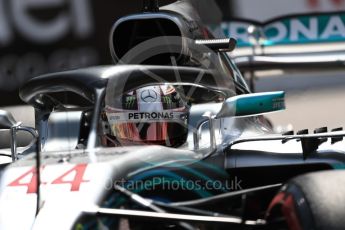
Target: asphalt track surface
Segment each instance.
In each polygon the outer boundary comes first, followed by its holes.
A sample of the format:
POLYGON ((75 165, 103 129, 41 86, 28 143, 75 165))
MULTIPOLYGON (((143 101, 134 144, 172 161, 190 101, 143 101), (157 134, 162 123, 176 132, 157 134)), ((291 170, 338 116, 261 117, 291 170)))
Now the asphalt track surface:
POLYGON ((315 128, 326 127, 330 130, 339 127, 345 127, 345 72, 329 72, 298 74, 288 74, 276 76, 270 76, 258 77, 256 83, 257 91, 260 92, 282 90, 286 92, 286 102, 287 110, 282 112, 274 113, 267 115, 276 127, 277 131, 309 129, 311 133, 315 128))
MULTIPOLYGON (((320 73, 292 74, 288 74, 273 76, 261 76, 257 78, 256 85, 256 92, 262 92, 277 91, 282 90, 286 92, 286 100, 287 110, 282 112, 273 113, 267 115, 274 125, 277 132, 282 132, 290 130, 295 130, 308 129, 311 133, 315 128, 324 127, 328 127, 329 130, 340 127, 345 127, 345 71, 343 72, 320 73)), ((24 106, 18 107, 7 107, 3 108, 13 113, 16 121, 23 121, 23 125, 34 126, 34 112, 32 108, 24 106)), ((0 131, 0 146, 9 144, 8 136, 0 131)), ((27 134, 27 142, 31 136, 27 134)))

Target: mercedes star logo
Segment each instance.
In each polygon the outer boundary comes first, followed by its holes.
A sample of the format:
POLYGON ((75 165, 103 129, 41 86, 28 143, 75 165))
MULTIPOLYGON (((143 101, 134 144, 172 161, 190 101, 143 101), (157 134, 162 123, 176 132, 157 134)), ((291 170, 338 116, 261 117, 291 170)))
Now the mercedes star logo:
POLYGON ((153 90, 149 90, 151 89, 147 90, 144 90, 141 94, 141 99, 145 102, 156 102, 158 97, 157 93, 153 90))

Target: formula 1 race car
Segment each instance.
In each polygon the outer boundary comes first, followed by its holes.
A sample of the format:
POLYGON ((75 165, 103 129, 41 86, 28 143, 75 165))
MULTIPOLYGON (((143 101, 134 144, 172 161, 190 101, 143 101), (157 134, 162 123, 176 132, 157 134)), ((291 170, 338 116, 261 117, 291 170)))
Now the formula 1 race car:
POLYGON ((123 17, 115 23, 110 36, 110 50, 116 65, 93 67, 39 76, 29 81, 20 91, 21 99, 35 108, 36 128, 26 127, 16 121, 9 112, 0 111, 0 129, 9 129, 11 134, 11 149, 0 150, 1 156, 11 162, 1 165, 0 190, 0 229, 229 229, 342 229, 344 225, 344 175, 333 169, 344 169, 345 161, 343 137, 345 133, 340 129, 335 130, 317 129, 313 135, 304 130, 297 133, 275 134, 270 123, 262 114, 283 110, 285 106, 284 92, 251 93, 239 70, 227 53, 235 49, 235 39, 215 39, 188 3, 181 1, 158 9, 157 1, 147 1, 143 13, 123 17), (28 132, 34 137, 29 147, 17 147, 17 135, 21 131, 28 132))

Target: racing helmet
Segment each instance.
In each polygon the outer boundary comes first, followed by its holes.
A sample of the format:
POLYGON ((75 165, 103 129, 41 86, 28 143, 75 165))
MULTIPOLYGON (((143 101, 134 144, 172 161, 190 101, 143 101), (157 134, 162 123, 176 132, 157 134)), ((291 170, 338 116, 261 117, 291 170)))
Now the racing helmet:
POLYGON ((158 85, 142 87, 124 94, 117 98, 110 99, 106 100, 105 113, 109 128, 111 134, 121 146, 144 144, 149 144, 162 145, 170 147, 178 147, 185 143, 188 135, 189 106, 181 96, 174 86, 163 84, 158 85))

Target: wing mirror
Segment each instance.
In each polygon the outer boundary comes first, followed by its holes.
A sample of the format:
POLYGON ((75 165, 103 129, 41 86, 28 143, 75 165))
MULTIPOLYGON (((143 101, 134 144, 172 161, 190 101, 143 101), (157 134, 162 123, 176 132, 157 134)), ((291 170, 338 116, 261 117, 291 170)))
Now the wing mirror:
POLYGON ((259 115, 267 113, 285 110, 285 92, 280 91, 278 92, 260 93, 256 93, 238 96, 233 97, 229 98, 223 103, 222 107, 219 112, 215 115, 209 112, 208 112, 203 115, 204 119, 199 122, 194 133, 194 149, 197 150, 199 149, 200 132, 199 131, 201 127, 205 122, 209 122, 210 138, 211 152, 213 152, 216 148, 214 128, 214 120, 223 118, 232 117, 242 117, 259 115))
POLYGON ((11 113, 8 112, 3 110, 0 110, 0 129, 9 129, 16 124, 16 122, 11 113))
POLYGON ((216 119, 230 117, 236 117, 253 116, 271 112, 279 111, 285 109, 285 92, 280 92, 258 93, 249 94, 233 97, 226 100, 223 104, 221 109, 215 117, 216 119))
POLYGON ((3 110, 0 110, 0 129, 6 130, 10 130, 11 140, 11 154, 12 160, 13 162, 17 160, 18 156, 17 151, 17 132, 20 131, 24 131, 30 133, 33 137, 33 139, 27 148, 29 148, 35 144, 37 142, 38 138, 38 133, 36 129, 29 127, 22 126, 22 122, 16 122, 11 113, 8 112, 3 110))

